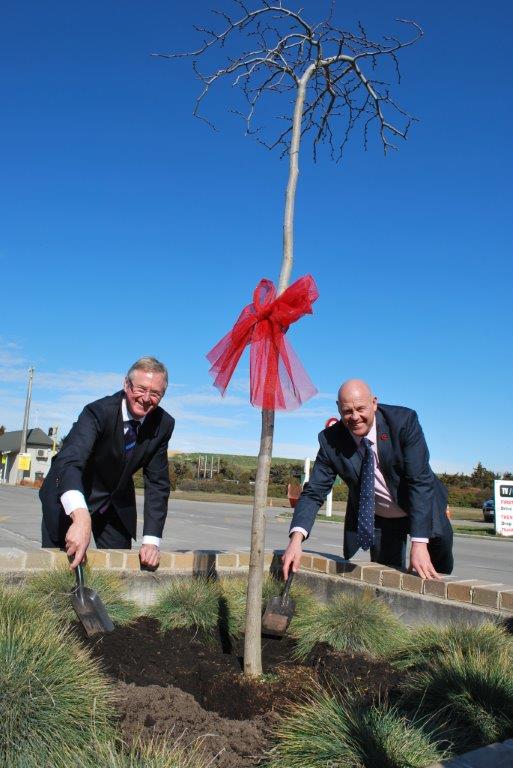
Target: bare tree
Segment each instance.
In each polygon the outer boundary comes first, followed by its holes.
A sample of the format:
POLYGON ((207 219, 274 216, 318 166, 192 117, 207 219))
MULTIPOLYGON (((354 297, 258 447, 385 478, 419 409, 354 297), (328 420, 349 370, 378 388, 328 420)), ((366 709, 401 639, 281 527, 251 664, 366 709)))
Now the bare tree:
MULTIPOLYGON (((378 79, 378 72, 384 71, 387 79, 391 73, 400 83, 398 53, 420 39, 422 31, 415 21, 397 20, 411 35, 405 39, 389 35, 378 41, 371 39, 362 25, 354 32, 339 28, 334 21, 335 3, 331 3, 327 18, 315 24, 306 20, 303 10, 286 7, 281 1, 254 0, 253 7, 241 0, 232 0, 232 12, 213 10, 219 24, 219 29, 196 27, 204 42, 194 51, 156 55, 172 59, 191 56, 194 70, 203 87, 196 101, 194 115, 206 120, 201 111, 205 99, 220 80, 230 78, 233 85, 239 87, 247 103, 245 111, 237 110, 246 123, 246 131, 270 149, 277 148, 289 158, 289 171, 286 189, 283 229, 283 254, 278 290, 279 295, 288 286, 293 263, 294 204, 299 170, 299 152, 302 139, 308 135, 312 141, 314 161, 320 145, 326 145, 333 159, 339 160, 351 132, 360 123, 366 148, 370 129, 374 124, 384 151, 397 148, 394 141, 406 139, 413 118, 395 102, 385 79, 378 79), (270 137, 268 128, 256 127, 255 120, 257 109, 264 99, 279 101, 281 129, 270 137), (199 65, 208 61, 212 52, 225 57, 223 66, 205 71, 199 65)), ((244 670, 247 675, 261 675, 261 607, 265 536, 265 511, 273 442, 274 411, 263 409, 261 438, 253 510, 245 637, 244 670)))

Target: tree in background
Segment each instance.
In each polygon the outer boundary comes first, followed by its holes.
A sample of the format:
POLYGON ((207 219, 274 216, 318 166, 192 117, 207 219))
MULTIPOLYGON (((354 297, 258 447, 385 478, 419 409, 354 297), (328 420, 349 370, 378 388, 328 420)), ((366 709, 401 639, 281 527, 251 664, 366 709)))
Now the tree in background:
POLYGON ((488 489, 493 488, 494 479, 500 479, 500 475, 489 470, 487 470, 479 461, 470 477, 471 483, 474 486, 483 489, 488 489))
POLYGON ((1 425, 0 426, 0 436, 4 434, 6 431, 6 430, 5 426, 1 425))
MULTIPOLYGON (((282 294, 289 284, 293 263, 293 237, 295 200, 299 169, 299 153, 302 140, 310 137, 314 160, 321 145, 326 145, 333 159, 339 160, 353 128, 361 126, 365 147, 370 127, 375 126, 384 151, 395 149, 394 140, 406 138, 412 119, 393 99, 387 80, 391 72, 399 79, 398 53, 416 42, 423 35, 420 27, 413 21, 401 22, 413 35, 407 40, 390 35, 379 41, 370 38, 362 25, 355 32, 343 29, 334 22, 335 3, 331 3, 327 18, 317 22, 306 20, 303 10, 286 7, 280 0, 273 2, 262 0, 251 5, 241 0, 233 0, 233 12, 214 10, 219 23, 219 29, 197 28, 203 37, 203 44, 196 50, 183 53, 157 54, 167 58, 192 57, 194 71, 202 84, 202 90, 196 102, 194 114, 201 118, 200 109, 206 97, 217 83, 227 77, 241 90, 247 105, 242 114, 247 132, 270 149, 277 148, 288 158, 289 169, 286 187, 283 228, 283 254, 277 294, 282 294), (265 100, 276 103, 281 127, 275 135, 253 123, 257 110, 265 100), (224 63, 219 66, 211 62, 211 57, 224 56, 224 63), (204 61, 208 71, 201 70, 199 60, 204 61)), ((262 424, 253 509, 244 656, 244 672, 249 675, 261 675, 261 606, 265 537, 265 514, 274 432, 274 410, 263 407, 262 424)))

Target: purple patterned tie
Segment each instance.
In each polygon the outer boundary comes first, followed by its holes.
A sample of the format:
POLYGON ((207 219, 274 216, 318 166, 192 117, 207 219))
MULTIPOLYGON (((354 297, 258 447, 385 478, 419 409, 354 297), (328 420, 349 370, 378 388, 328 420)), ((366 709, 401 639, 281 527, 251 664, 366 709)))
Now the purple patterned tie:
POLYGON ((374 529, 375 495, 374 454, 371 441, 364 437, 361 442, 365 447, 365 452, 362 465, 358 519, 358 544, 363 550, 367 550, 374 544, 374 529))
POLYGON ((137 435, 140 424, 139 420, 132 419, 127 422, 127 428, 124 434, 125 455, 126 459, 129 459, 135 447, 137 439, 137 435))

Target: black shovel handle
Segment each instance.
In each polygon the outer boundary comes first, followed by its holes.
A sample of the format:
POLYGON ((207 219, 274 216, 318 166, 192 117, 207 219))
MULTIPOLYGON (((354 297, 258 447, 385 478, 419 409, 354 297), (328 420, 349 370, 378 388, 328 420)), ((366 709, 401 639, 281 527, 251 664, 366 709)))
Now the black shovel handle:
MULTIPOLYGON (((81 592, 84 587, 84 580, 83 567, 82 562, 75 567, 76 586, 81 592)), ((73 557, 69 555, 68 559, 70 563, 73 561, 73 557)))
POLYGON ((294 573, 291 569, 288 576, 288 577, 286 581, 285 588, 282 595, 282 604, 286 602, 288 598, 289 591, 291 586, 294 574, 294 573))

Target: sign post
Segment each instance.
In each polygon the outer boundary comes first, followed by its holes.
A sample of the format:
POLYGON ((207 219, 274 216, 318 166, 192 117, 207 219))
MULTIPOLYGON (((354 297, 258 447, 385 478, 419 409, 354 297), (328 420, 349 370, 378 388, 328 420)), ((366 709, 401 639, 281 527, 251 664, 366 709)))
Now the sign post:
POLYGON ((494 480, 494 487, 495 515, 495 534, 505 536, 513 536, 513 481, 507 480, 494 480))

